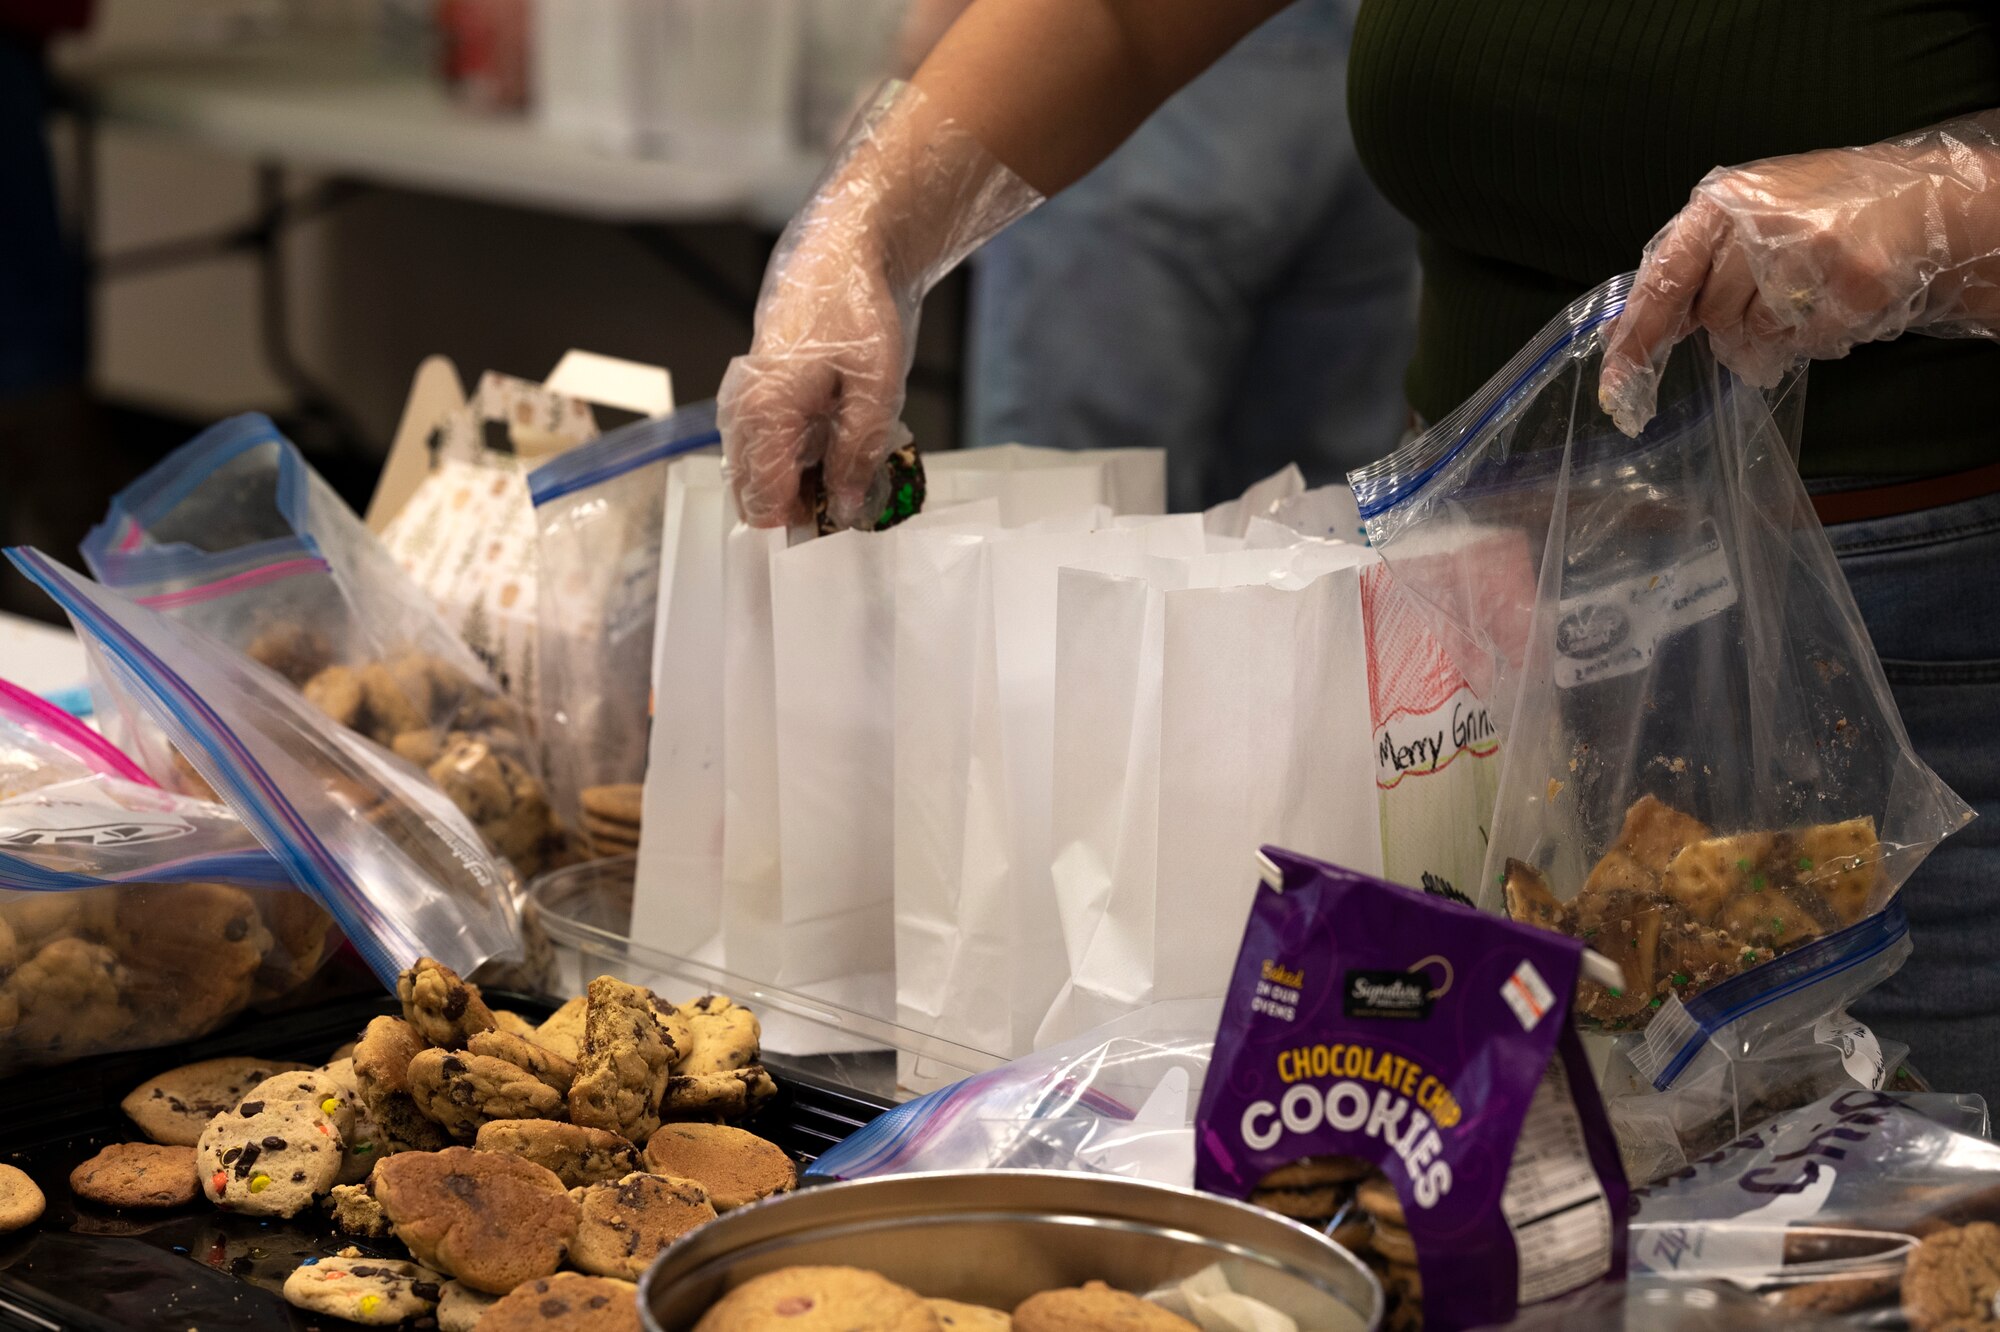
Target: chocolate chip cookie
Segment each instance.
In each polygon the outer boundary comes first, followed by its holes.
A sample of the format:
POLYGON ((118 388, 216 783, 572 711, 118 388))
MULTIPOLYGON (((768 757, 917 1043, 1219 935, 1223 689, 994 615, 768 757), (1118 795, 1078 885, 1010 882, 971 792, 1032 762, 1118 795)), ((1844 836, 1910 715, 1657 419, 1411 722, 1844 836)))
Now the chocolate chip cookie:
POLYGON ((439 1332, 475 1332, 481 1318, 501 1297, 490 1293, 477 1291, 455 1280, 449 1280, 443 1284, 436 1315, 439 1332))
POLYGON ((287 1277, 282 1290, 284 1299, 295 1307, 365 1325, 391 1326, 431 1312, 438 1305, 442 1275, 413 1262, 365 1256, 334 1256, 307 1260, 287 1277))
POLYGON ((726 1212, 796 1187, 796 1166, 781 1148, 744 1130, 721 1124, 682 1123, 665 1125, 648 1139, 643 1158, 650 1173, 694 1180, 703 1187, 717 1212, 726 1212))
POLYGON ((641 1325, 637 1305, 637 1287, 633 1283, 604 1277, 565 1273, 524 1284, 494 1304, 477 1323, 478 1332, 639 1332, 641 1325))
POLYGON ((592 1184, 577 1191, 581 1219, 569 1259, 576 1268, 598 1275, 636 1280, 657 1255, 677 1238, 717 1218, 702 1186, 692 1181, 636 1172, 616 1182, 592 1184))
POLYGON ((315 1107, 331 1122, 344 1145, 353 1132, 356 1120, 356 1107, 350 1094, 335 1076, 320 1068, 276 1073, 250 1089, 245 1095, 244 1102, 261 1102, 268 1105, 284 1102, 297 1102, 315 1107))
POLYGON ((1980 1222, 1941 1231, 1924 1238, 1907 1259, 1902 1281, 1903 1310, 1914 1332, 1969 1332, 1973 1328, 2000 1327, 2000 1227, 1990 1222, 1980 1222))
POLYGON ((402 1153, 383 1159, 372 1178, 373 1189, 396 1234, 419 1260, 476 1289, 500 1295, 525 1282, 552 1274, 563 1261, 577 1232, 578 1207, 554 1173, 519 1157, 452 1146, 436 1153, 402 1153))
POLYGON ((1195 1325, 1161 1307, 1132 1294, 1111 1288, 1101 1281, 1092 1281, 1079 1288, 1044 1291, 1028 1298, 1013 1311, 1013 1325, 1022 1332, 1100 1332, 1114 1328, 1126 1332, 1196 1332, 1195 1325))
POLYGON ((432 1151, 449 1144, 450 1136, 421 1110, 409 1092, 408 1067, 414 1056, 427 1048, 410 1024, 400 1019, 383 1015, 370 1021, 357 1045, 352 1059, 364 1106, 376 1125, 384 1145, 383 1154, 404 1151, 432 1151))
POLYGON ((193 1148, 149 1143, 121 1143, 109 1145, 73 1169, 69 1177, 70 1188, 79 1197, 97 1204, 125 1208, 166 1208, 190 1203, 199 1193, 193 1148))
POLYGON ((265 1102, 246 1100, 234 1111, 215 1117, 197 1145, 197 1169, 204 1192, 218 1207, 259 1215, 292 1217, 330 1190, 339 1171, 344 1146, 329 1116, 305 1101, 265 1102))
POLYGON ((576 1064, 562 1055, 518 1034, 497 1029, 473 1034, 466 1047, 470 1054, 503 1060, 530 1074, 552 1089, 560 1097, 566 1097, 577 1073, 576 1064))
POLYGON ((661 1099, 660 1117, 663 1121, 728 1120, 748 1118, 776 1095, 776 1085, 761 1064, 747 1068, 692 1077, 674 1076, 669 1079, 661 1099))
POLYGON ((344 1233, 368 1238, 386 1238, 391 1234, 387 1216, 366 1184, 337 1184, 330 1190, 325 1204, 337 1228, 344 1233))
POLYGON ((281 1072, 304 1070, 307 1065, 241 1057, 226 1057, 180 1066, 144 1081, 124 1098, 120 1107, 147 1137, 160 1144, 193 1147, 197 1142, 213 1116, 234 1109, 250 1088, 281 1072))
POLYGON ((44 1196, 31 1177, 15 1167, 0 1164, 0 1232, 11 1232, 31 1224, 42 1215, 46 1204, 44 1196))
POLYGON ((710 994, 677 1007, 689 1026, 691 1045, 675 1065, 675 1073, 685 1076, 698 1076, 745 1068, 757 1061, 762 1030, 754 1014, 721 995, 710 994))
POLYGON ((764 1332, 779 1326, 798 1332, 843 1332, 865 1327, 876 1332, 940 1332, 941 1323, 931 1307, 918 1295, 874 1272, 849 1267, 803 1266, 783 1268, 748 1280, 710 1307, 696 1326, 695 1332, 764 1332))
POLYGON ((612 1131, 632 1141, 642 1141, 661 1124, 661 1100, 676 1053, 655 1013, 651 991, 625 984, 607 975, 592 980, 587 989, 584 1052, 567 1101, 572 1122, 612 1131))
POLYGON ((481 1124, 498 1119, 558 1118, 565 1112, 564 1100, 558 1093, 528 1072, 501 1059, 433 1048, 422 1051, 411 1060, 407 1074, 409 1090, 418 1107, 461 1143, 473 1141, 481 1124))
POLYGON ((576 1063, 581 1061, 584 1046, 587 1003, 587 996, 578 996, 566 1002, 535 1030, 534 1038, 545 1047, 576 1063))
POLYGON ((925 1300, 943 1328, 960 1332, 1011 1332, 1012 1318, 1003 1311, 951 1300, 934 1298, 925 1300))
POLYGON ((481 1151, 503 1152, 530 1160, 554 1172, 569 1189, 618 1179, 642 1168, 639 1151, 632 1143, 609 1131, 568 1123, 545 1120, 525 1119, 490 1121, 479 1127, 474 1146, 481 1151))
POLYGON ((496 1019, 480 997, 477 988, 434 959, 423 958, 398 977, 397 993, 403 1007, 404 1019, 426 1044, 452 1050, 464 1049, 468 1039, 473 1033, 496 1028, 496 1019))

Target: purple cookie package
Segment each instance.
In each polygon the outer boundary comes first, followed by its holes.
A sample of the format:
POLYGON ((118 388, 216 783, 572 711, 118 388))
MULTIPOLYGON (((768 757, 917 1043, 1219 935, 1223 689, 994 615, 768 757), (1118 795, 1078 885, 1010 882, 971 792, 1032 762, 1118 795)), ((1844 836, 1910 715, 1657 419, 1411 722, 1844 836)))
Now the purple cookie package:
POLYGON ((1269 1172, 1308 1157, 1350 1156, 1375 1164, 1394 1184, 1417 1254, 1426 1329, 1458 1329, 1505 1321, 1518 1310, 1626 1271, 1627 1188, 1610 1127, 1569 1012, 1585 947, 1581 942, 1282 850, 1263 852, 1282 875, 1282 887, 1259 887, 1225 1004, 1196 1122, 1196 1186, 1228 1197, 1248 1198, 1269 1172))

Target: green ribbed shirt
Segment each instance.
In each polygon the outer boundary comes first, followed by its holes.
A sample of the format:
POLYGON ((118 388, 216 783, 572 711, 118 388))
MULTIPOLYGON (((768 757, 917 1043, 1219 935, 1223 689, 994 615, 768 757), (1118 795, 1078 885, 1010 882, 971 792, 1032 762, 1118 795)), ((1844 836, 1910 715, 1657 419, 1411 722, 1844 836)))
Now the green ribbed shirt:
MULTIPOLYGON (((1711 167, 1825 147, 1870 143, 1963 114, 2000 106, 2000 3, 1987 0, 1364 0, 1353 43, 1348 83, 1352 127, 1363 162, 1388 198, 1418 226, 1423 274, 1417 345, 1405 386, 1414 409, 1434 421, 1470 395, 1567 302, 1609 276, 1636 267, 1642 249, 1711 167)), ((2000 343, 1910 335, 1811 369, 1801 462, 1807 475, 1884 477, 1942 473, 2000 460, 2000 343)))

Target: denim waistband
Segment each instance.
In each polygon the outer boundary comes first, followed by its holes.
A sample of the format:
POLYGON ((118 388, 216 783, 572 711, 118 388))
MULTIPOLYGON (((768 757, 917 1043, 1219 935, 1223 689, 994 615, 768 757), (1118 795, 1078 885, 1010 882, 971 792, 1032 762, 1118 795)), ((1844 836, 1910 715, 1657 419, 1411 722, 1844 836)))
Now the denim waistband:
MULTIPOLYGON (((1851 554, 1930 545, 2000 532, 2000 492, 1909 513, 1831 525, 1825 530, 1836 553, 1851 554)), ((1832 482, 1816 482, 1810 487, 1816 491, 1847 488, 1832 482)), ((1884 484, 1879 478, 1870 484, 1884 484)))

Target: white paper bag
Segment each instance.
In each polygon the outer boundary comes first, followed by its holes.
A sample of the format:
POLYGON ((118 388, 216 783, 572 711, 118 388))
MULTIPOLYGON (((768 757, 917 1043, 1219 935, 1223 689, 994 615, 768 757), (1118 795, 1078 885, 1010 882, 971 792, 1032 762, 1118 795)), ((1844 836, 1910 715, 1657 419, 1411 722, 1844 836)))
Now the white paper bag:
POLYGON ((668 469, 654 649, 653 706, 631 934, 636 941, 672 954, 719 963, 723 883, 724 775, 724 545, 735 516, 718 457, 699 455, 675 460, 668 469))
POLYGON ((1164 514, 1166 491, 1165 452, 1161 449, 1066 450, 1010 444, 924 455, 929 508, 993 497, 1000 503, 1000 523, 1012 528, 1104 504, 1115 514, 1164 514))
POLYGON ((1332 543, 1304 542, 1284 550, 1246 550, 1153 563, 1141 578, 1065 569, 1060 576, 1057 642, 1054 775, 1054 876, 1070 975, 1036 1041, 1056 1042, 1149 1002, 1220 994, 1227 981, 1256 879, 1250 857, 1268 841, 1378 874, 1381 854, 1358 572, 1370 553, 1332 543))
POLYGON ((898 547, 895 770, 898 1021, 1010 1058, 1026 1053, 1067 973, 1050 873, 1057 575, 1065 565, 1138 573, 1150 555, 1192 555, 1204 549, 1201 522, 1195 514, 1108 527, 1108 509, 1015 529, 910 533, 898 547))

